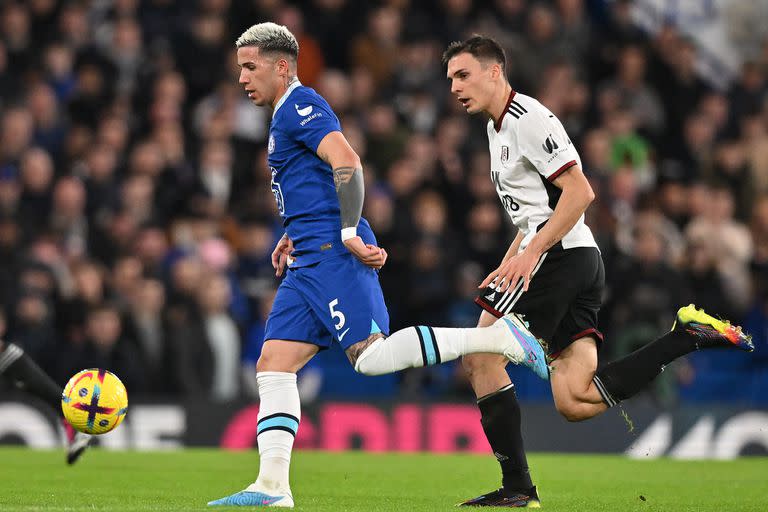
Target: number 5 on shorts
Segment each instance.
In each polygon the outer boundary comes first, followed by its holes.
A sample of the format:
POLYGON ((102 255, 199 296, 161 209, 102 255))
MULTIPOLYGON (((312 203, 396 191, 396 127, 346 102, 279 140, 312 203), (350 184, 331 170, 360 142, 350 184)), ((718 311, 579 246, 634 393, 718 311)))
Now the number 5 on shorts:
POLYGON ((337 321, 334 326, 336 330, 340 330, 345 324, 345 315, 340 311, 335 310, 334 307, 338 305, 339 300, 337 298, 328 303, 329 308, 332 318, 336 319, 337 321))

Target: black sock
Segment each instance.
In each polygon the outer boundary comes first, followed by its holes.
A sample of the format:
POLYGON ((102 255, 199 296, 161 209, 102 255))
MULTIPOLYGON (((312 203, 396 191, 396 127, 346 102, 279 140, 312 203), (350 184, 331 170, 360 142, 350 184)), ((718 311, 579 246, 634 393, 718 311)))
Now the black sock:
POLYGON ((696 339, 680 330, 674 330, 622 358, 610 363, 598 371, 593 379, 605 402, 610 406, 635 395, 643 389, 663 370, 665 365, 684 355, 696 350, 696 339))
POLYGON ((0 375, 4 375, 13 382, 21 384, 22 389, 38 397, 51 406, 58 415, 62 415, 61 403, 62 388, 55 383, 21 348, 13 344, 4 344, 5 349, 0 352, 0 375))
POLYGON ((501 466, 503 478, 502 484, 505 491, 529 491, 533 486, 524 449, 521 428, 521 414, 519 405, 515 395, 514 386, 511 384, 495 392, 479 399, 478 404, 481 414, 481 423, 490 445, 501 466))

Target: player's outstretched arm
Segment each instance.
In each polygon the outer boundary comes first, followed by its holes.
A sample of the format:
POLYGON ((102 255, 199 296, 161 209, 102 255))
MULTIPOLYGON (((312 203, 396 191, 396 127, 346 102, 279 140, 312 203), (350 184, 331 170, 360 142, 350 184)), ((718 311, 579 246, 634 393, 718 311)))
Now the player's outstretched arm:
POLYGON ((386 251, 378 247, 365 243, 357 235, 356 229, 361 217, 364 199, 364 183, 362 165, 359 157, 349 144, 341 132, 335 131, 325 136, 318 146, 317 151, 318 156, 330 165, 333 170, 334 183, 339 201, 341 216, 341 239, 348 250, 366 265, 377 269, 383 266, 387 257, 386 251))

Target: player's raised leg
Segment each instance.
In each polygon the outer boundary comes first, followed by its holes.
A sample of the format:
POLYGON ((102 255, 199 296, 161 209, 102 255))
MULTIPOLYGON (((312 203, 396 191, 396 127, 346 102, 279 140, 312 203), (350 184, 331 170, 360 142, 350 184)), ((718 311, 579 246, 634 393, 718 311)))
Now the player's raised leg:
POLYGON ((552 365, 552 392, 558 409, 569 421, 580 421, 592 417, 640 392, 672 361, 696 350, 708 348, 734 348, 749 352, 754 348, 750 336, 742 332, 740 327, 731 325, 728 321, 719 320, 692 305, 678 309, 672 330, 659 338, 630 354, 607 365, 596 372, 597 356, 593 341, 586 339, 579 340, 566 349, 552 365))
POLYGON ((520 364, 530 367, 540 378, 548 379, 548 369, 543 348, 519 316, 509 313, 488 327, 464 328, 444 328, 425 326, 409 327, 396 332, 386 338, 369 338, 348 348, 347 353, 356 370, 366 375, 380 375, 394 372, 409 368, 427 366, 447 362, 468 354, 485 353, 502 355, 515 364, 520 364))
POLYGON ((288 278, 295 282, 297 291, 311 308, 315 317, 324 325, 324 331, 335 338, 347 354, 356 371, 366 375, 382 375, 410 368, 433 365, 454 360, 466 354, 477 353, 489 353, 502 355, 512 362, 529 366, 542 378, 548 379, 548 369, 543 348, 520 317, 514 314, 504 316, 487 327, 465 328, 445 328, 426 326, 409 327, 388 335, 389 317, 376 270, 365 265, 349 254, 338 257, 325 260, 311 267, 291 271, 288 278))
MULTIPOLYGON (((62 416, 61 403, 62 390, 45 371, 41 369, 23 349, 17 345, 0 341, 0 376, 4 376, 25 391, 31 393, 49 405, 58 416, 62 416)), ((68 429, 67 463, 72 464, 76 462, 92 441, 92 435, 76 432, 72 429, 68 429)))

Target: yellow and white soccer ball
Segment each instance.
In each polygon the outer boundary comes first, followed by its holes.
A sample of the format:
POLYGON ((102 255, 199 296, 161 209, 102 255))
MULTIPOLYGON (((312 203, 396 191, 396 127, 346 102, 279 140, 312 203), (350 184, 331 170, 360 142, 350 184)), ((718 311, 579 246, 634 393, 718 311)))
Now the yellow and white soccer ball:
POLYGON ((65 418, 72 427, 81 432, 97 435, 106 433, 117 427, 125 417, 128 405, 128 398, 126 388, 117 376, 107 370, 99 369, 87 369, 81 371, 72 377, 65 387, 62 396, 62 410, 65 418))

